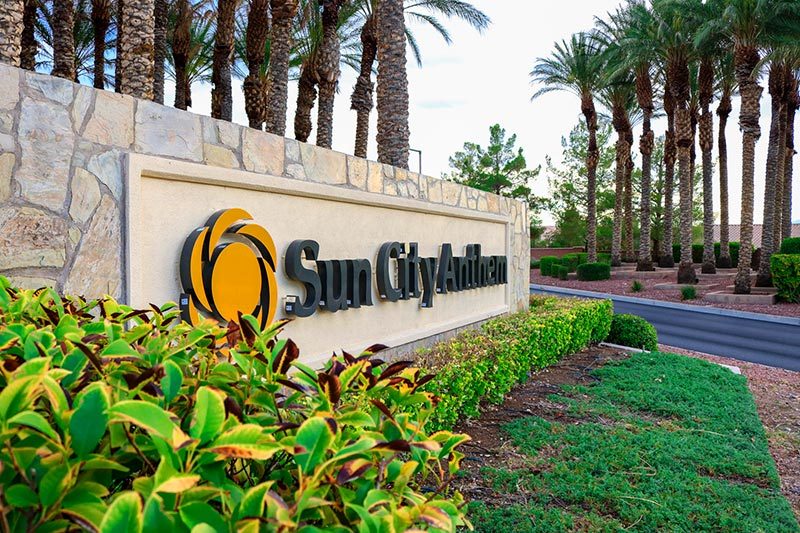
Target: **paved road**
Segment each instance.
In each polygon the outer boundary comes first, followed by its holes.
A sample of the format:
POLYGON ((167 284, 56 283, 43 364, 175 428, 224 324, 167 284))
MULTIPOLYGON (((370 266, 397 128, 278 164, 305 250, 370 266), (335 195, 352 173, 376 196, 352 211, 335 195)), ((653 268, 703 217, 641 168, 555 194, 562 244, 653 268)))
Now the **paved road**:
POLYGON ((800 319, 721 309, 695 306, 557 287, 531 284, 532 293, 612 299, 616 312, 640 315, 655 326, 661 343, 672 346, 791 370, 800 371, 800 319))

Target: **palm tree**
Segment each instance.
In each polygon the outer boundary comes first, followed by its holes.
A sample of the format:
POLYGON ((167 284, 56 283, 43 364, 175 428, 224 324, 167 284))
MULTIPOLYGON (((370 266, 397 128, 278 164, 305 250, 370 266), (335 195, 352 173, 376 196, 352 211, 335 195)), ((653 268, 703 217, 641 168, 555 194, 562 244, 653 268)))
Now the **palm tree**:
POLYGON ((122 12, 122 27, 120 32, 119 49, 121 68, 120 92, 144 99, 153 99, 154 47, 154 0, 124 0, 122 12))
POLYGON ((596 43, 592 37, 585 33, 579 33, 572 36, 571 40, 556 43, 554 52, 549 58, 538 58, 531 75, 534 83, 541 85, 532 98, 537 98, 546 93, 558 90, 565 90, 576 94, 580 99, 582 113, 585 119, 589 135, 586 159, 587 179, 587 249, 589 262, 597 262, 596 205, 596 172, 599 159, 599 151, 597 143, 597 133, 598 119, 593 99, 603 83, 603 62, 596 43))
POLYGON ((53 0, 53 15, 51 23, 53 42, 53 64, 52 75, 72 80, 76 78, 75 59, 75 43, 73 30, 74 18, 74 7, 73 0, 53 0))
POLYGON ((245 35, 246 62, 248 69, 248 73, 243 82, 243 88, 245 99, 245 107, 250 127, 261 130, 265 118, 266 90, 265 83, 265 53, 270 29, 269 0, 251 0, 245 35))
POLYGON ((408 82, 406 68, 406 37, 403 0, 380 0, 377 11, 378 25, 378 61, 377 98, 378 119, 377 128, 378 162, 408 169, 409 145, 409 107, 408 82))
POLYGON ((699 143, 702 153, 703 193, 703 230, 704 242, 702 272, 708 274, 716 273, 716 264, 714 250, 713 228, 714 222, 713 199, 713 132, 713 117, 710 108, 714 92, 714 68, 713 55, 709 53, 702 56, 699 73, 699 101, 701 109, 701 115, 699 121, 699 143))
POLYGON ((789 87, 786 92, 787 96, 787 105, 786 146, 784 176, 783 211, 782 222, 782 238, 789 238, 791 235, 792 221, 792 196, 793 162, 795 153, 794 136, 794 129, 796 112, 800 106, 800 92, 797 90, 800 84, 797 71, 790 74, 789 87))
POLYGON ((316 67, 319 90, 319 102, 317 124, 317 135, 316 144, 321 147, 331 148, 333 131, 333 113, 336 90, 340 71, 339 67, 340 59, 340 41, 338 33, 339 13, 345 0, 319 0, 322 7, 322 37, 316 62, 316 67))
MULTIPOLYGON (((360 32, 361 50, 359 66, 359 75, 351 97, 351 107, 357 114, 356 136, 354 154, 358 157, 367 158, 369 134, 369 119, 373 105, 373 95, 374 85, 372 79, 372 74, 377 55, 377 29, 376 12, 378 0, 357 0, 355 4, 357 17, 361 27, 360 32)), ((452 40, 449 33, 437 16, 460 19, 479 31, 483 31, 490 23, 489 17, 468 2, 461 0, 407 0, 403 3, 407 22, 421 22, 429 25, 440 34, 447 44, 451 44, 452 40)), ((407 23, 406 28, 406 36, 418 66, 422 66, 421 53, 413 33, 407 23)))
POLYGON ((234 42, 235 17, 238 0, 218 0, 216 14, 216 28, 214 40, 214 48, 212 66, 212 104, 211 115, 215 118, 230 121, 232 120, 232 96, 231 73, 231 60, 234 42))
POLYGON ((95 88, 101 89, 105 89, 105 74, 106 60, 105 58, 107 34, 112 20, 112 4, 111 0, 92 0, 92 9, 91 16, 93 32, 94 53, 93 70, 93 84, 95 88))
POLYGON ((20 67, 29 70, 35 70, 36 66, 36 58, 38 50, 38 43, 35 36, 36 26, 38 19, 38 8, 39 4, 38 0, 24 0, 23 27, 21 39, 21 46, 20 67))
POLYGON ((24 25, 23 16, 25 9, 24 0, 11 0, 6 2, 0 14, 0 61, 16 66, 20 66, 20 59, 22 48, 22 37, 24 25))
POLYGON ((293 39, 292 31, 293 22, 298 6, 298 0, 271 0, 272 24, 270 43, 270 65, 267 84, 269 88, 265 115, 266 131, 281 136, 285 135, 287 102, 289 62, 293 39))
POLYGON ((210 75, 213 52, 213 11, 205 9, 205 3, 192 3, 188 0, 177 0, 171 17, 174 21, 172 34, 168 36, 168 45, 170 52, 168 58, 167 73, 175 82, 175 107, 184 110, 192 106, 191 87, 192 83, 199 81, 206 82, 210 80, 210 75))
POLYGON ((729 226, 728 166, 726 127, 728 119, 732 111, 732 96, 736 87, 736 79, 733 64, 733 54, 725 53, 719 57, 717 65, 720 99, 716 112, 719 118, 718 141, 719 167, 720 197, 720 255, 717 261, 717 268, 731 268, 732 262, 730 253, 729 226))
POLYGON ((154 66, 153 83, 154 101, 163 105, 164 97, 165 63, 167 52, 168 8, 167 0, 154 0, 154 66))

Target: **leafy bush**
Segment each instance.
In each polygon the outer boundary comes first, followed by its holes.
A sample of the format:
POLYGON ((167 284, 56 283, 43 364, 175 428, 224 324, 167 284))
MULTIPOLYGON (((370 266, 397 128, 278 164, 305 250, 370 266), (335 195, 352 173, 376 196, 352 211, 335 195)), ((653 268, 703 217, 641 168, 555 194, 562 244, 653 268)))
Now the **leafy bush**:
MULTIPOLYGON (((692 244, 692 259, 693 263, 703 263, 703 256, 704 246, 701 244, 692 244)), ((673 244, 673 259, 676 264, 680 262, 681 256, 681 244, 673 244)))
POLYGON ((588 262, 588 253, 583 252, 579 252, 575 254, 578 258, 578 264, 582 264, 588 262))
POLYGON ((570 268, 566 266, 561 265, 556 267, 557 271, 558 278, 561 280, 567 280, 570 272, 570 268))
POLYGON ((254 318, 246 316, 224 329, 209 320, 196 327, 181 323, 174 303, 140 312, 109 299, 89 302, 46 289, 35 292, 16 290, 0 277, 0 421, 4 444, 0 451, 4 527, 9 531, 87 529, 93 531, 351 531, 380 531, 428 528, 452 531, 465 522, 461 496, 446 489, 463 456, 455 449, 469 437, 445 432, 428 434, 423 430, 434 409, 434 396, 420 388, 433 378, 401 361, 387 366, 371 356, 377 345, 360 356, 335 356, 319 371, 298 362, 298 348, 290 341, 276 339, 281 323, 261 332, 254 318))
MULTIPOLYGON (((731 260, 731 265, 734 269, 738 265, 740 245, 738 242, 729 242, 729 249, 731 260)), ((716 259, 719 260, 721 253, 721 246, 719 242, 714 244, 714 251, 716 259)))
POLYGON ((540 267, 540 263, 538 260, 532 259, 530 261, 530 269, 537 269, 540 267))
POLYGON ((686 286, 681 288, 681 300, 693 300, 697 298, 697 292, 695 286, 686 286))
POLYGON ((782 241, 780 248, 780 254, 793 254, 800 254, 800 237, 796 237, 792 238, 787 238, 782 241))
POLYGON ((633 280, 632 284, 631 285, 631 291, 635 293, 639 293, 643 290, 643 286, 641 282, 638 280, 633 280))
POLYGON ((540 259, 540 272, 542 276, 548 276, 552 275, 552 266, 560 264, 560 258, 553 256, 545 256, 540 259))
POLYGON ((597 260, 598 263, 604 263, 610 265, 611 263, 611 254, 609 253, 601 253, 597 254, 598 259, 597 260))
POLYGON ((578 266, 577 273, 578 280, 583 281, 594 281, 610 279, 611 270, 609 264, 603 263, 586 263, 578 266))
POLYGON ((579 254, 575 253, 573 254, 568 254, 564 255, 561 259, 561 265, 567 267, 569 273, 576 272, 578 264, 581 264, 579 254))
POLYGON ((778 291, 778 296, 781 300, 794 303, 800 303, 800 255, 796 254, 775 254, 771 256, 771 270, 773 282, 778 291))
POLYGON ((560 299, 549 297, 531 297, 531 310, 490 320, 479 329, 460 334, 452 339, 420 352, 420 365, 433 373, 435 377, 422 389, 433 393, 440 399, 432 416, 433 428, 451 428, 462 416, 475 417, 480 413, 481 401, 499 404, 515 384, 524 381, 531 371, 539 370, 558 361, 562 356, 579 351, 591 343, 601 342, 608 335, 613 311, 610 301, 596 300, 560 299))
POLYGON ((651 351, 656 351, 658 342, 656 329, 648 322, 639 316, 627 314, 614 314, 612 320, 609 334, 605 341, 614 344, 651 351))

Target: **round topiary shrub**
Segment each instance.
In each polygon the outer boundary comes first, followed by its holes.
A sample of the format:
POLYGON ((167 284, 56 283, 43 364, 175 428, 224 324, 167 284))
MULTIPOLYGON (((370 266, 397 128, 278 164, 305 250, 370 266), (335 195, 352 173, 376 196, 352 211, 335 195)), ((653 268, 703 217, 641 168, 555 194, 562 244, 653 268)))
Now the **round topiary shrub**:
POLYGON ((780 254, 792 254, 790 255, 800 254, 800 238, 795 237, 793 238, 787 238, 782 241, 780 249, 780 254))
POLYGON ((606 342, 649 351, 656 351, 658 342, 656 329, 648 322, 639 316, 627 314, 615 314, 613 317, 610 332, 606 340, 606 342))
POLYGON ((579 281, 593 281, 606 280, 610 279, 611 271, 610 264, 604 263, 587 263, 577 266, 577 276, 579 281))
POLYGON ((570 268, 566 266, 560 265, 555 267, 555 269, 557 273, 557 277, 562 280, 567 280, 570 272, 570 268))
POLYGON ((771 256, 771 269, 773 282, 778 291, 778 297, 783 301, 794 303, 800 303, 800 254, 776 254, 771 256))
POLYGON ((560 264, 560 258, 553 256, 545 256, 539 259, 540 267, 540 272, 542 276, 548 276, 552 275, 552 266, 560 264))

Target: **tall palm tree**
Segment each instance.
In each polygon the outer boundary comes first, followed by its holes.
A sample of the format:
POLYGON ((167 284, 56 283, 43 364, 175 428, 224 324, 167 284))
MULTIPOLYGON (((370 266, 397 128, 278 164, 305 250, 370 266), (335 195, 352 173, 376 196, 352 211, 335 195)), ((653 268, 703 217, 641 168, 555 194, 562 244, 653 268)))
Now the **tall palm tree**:
POLYGON ((124 0, 122 12, 122 25, 119 45, 121 60, 121 71, 120 90, 123 94, 127 94, 140 98, 153 100, 154 48, 154 0, 124 0))
POLYGON ((702 57, 699 72, 699 100, 701 111, 699 122, 699 143, 702 153, 703 193, 703 234, 704 240, 702 272, 708 274, 716 273, 716 263, 714 249, 713 227, 714 223, 713 198, 713 132, 713 117, 710 107, 714 93, 714 59, 712 53, 704 53, 702 57))
POLYGON ((267 98, 265 121, 266 131, 281 136, 285 135, 286 122, 289 63, 293 40, 293 20, 296 14, 298 6, 298 0, 271 0, 272 24, 270 43, 270 65, 267 84, 269 91, 267 98))
POLYGON ((92 9, 91 16, 93 31, 94 52, 93 71, 93 84, 95 88, 101 89, 105 89, 105 74, 106 60, 105 58, 107 34, 112 20, 112 0, 92 0, 92 9))
POLYGON ((164 97, 165 63, 167 52, 168 10, 167 0, 154 0, 154 66, 153 83, 154 101, 163 105, 164 97))
POLYGON ((800 83, 797 72, 793 72, 790 77, 789 86, 787 93, 787 100, 786 151, 785 156, 783 206, 782 227, 782 237, 787 238, 791 237, 792 221, 792 191, 793 169, 793 162, 795 154, 794 133, 794 129, 796 113, 800 105, 800 93, 798 90, 800 83))
POLYGON ((732 97, 736 87, 736 79, 733 64, 733 55, 728 52, 720 56, 717 64, 720 98, 716 113, 719 118, 718 141, 720 204, 720 254, 716 264, 718 268, 729 268, 733 267, 730 252, 729 225, 728 165, 726 128, 728 119, 732 111, 732 97))
POLYGON ((245 108, 251 128, 262 129, 265 117, 266 92, 265 81, 265 52, 269 35, 270 27, 269 0, 251 0, 249 10, 245 35, 246 62, 248 71, 243 83, 243 88, 245 99, 245 108))
POLYGON ((24 0, 8 0, 0 13, 0 61, 16 66, 20 66, 20 59, 22 47, 22 37, 24 25, 23 20, 23 16, 25 8, 24 0))
POLYGON ((536 64, 530 75, 534 83, 541 86, 534 94, 533 98, 537 98, 549 92, 563 90, 576 94, 580 99, 582 113, 585 119, 589 136, 586 159, 587 181, 587 249, 589 262, 597 262, 596 205, 596 171, 600 156, 597 141, 598 120, 594 99, 603 83, 603 62, 596 41, 586 33, 579 33, 572 36, 570 40, 556 43, 554 51, 550 57, 537 59, 536 64))
POLYGON ((191 84, 198 81, 209 82, 213 52, 213 10, 208 10, 203 2, 192 2, 188 0, 177 0, 170 18, 175 21, 172 25, 173 30, 168 39, 169 54, 167 68, 167 73, 175 82, 175 107, 184 110, 192 106, 191 84))
POLYGON ((75 61, 74 18, 74 5, 73 0, 53 0, 53 15, 51 25, 53 36, 53 64, 52 75, 72 80, 76 77, 75 61))
POLYGON ((212 66, 212 102, 211 115, 215 118, 230 121, 232 120, 232 95, 231 72, 231 61, 234 43, 235 17, 238 0, 218 0, 216 14, 216 28, 214 40, 214 48, 212 66))
POLYGON ((319 102, 317 124, 317 135, 316 144, 321 147, 331 148, 333 133, 333 113, 335 96, 340 72, 340 41, 338 32, 339 14, 345 0, 319 0, 322 7, 322 24, 323 32, 316 63, 319 89, 319 102))
POLYGON ((179 109, 186 110, 191 104, 191 97, 188 68, 191 45, 191 34, 193 15, 193 10, 188 0, 176 0, 176 20, 171 41, 172 62, 174 67, 175 89, 175 99, 174 106, 179 109))
POLYGON ((378 25, 378 61, 377 98, 378 119, 377 128, 378 158, 379 162, 408 169, 409 145, 409 106, 408 83, 406 68, 406 37, 403 0, 380 0, 377 11, 378 25))
MULTIPOLYGON (((354 5, 356 9, 355 16, 359 19, 360 29, 361 52, 359 66, 359 75, 351 97, 351 107, 357 114, 356 136, 354 154, 358 157, 367 158, 369 134, 369 119, 373 105, 373 97, 374 85, 372 79, 374 64, 377 58, 377 23, 375 14, 377 9, 378 0, 357 0, 354 5)), ((489 17, 468 2, 461 0, 405 0, 404 5, 406 21, 406 36, 418 66, 422 66, 421 52, 409 24, 419 22, 429 25, 440 34, 447 44, 452 44, 451 36, 444 25, 436 16, 460 19, 479 31, 483 31, 490 23, 489 17)))
POLYGON ((21 39, 21 46, 20 67, 29 70, 35 70, 36 66, 36 58, 38 50, 38 44, 35 34, 38 15, 39 0, 24 0, 23 27, 21 39))

